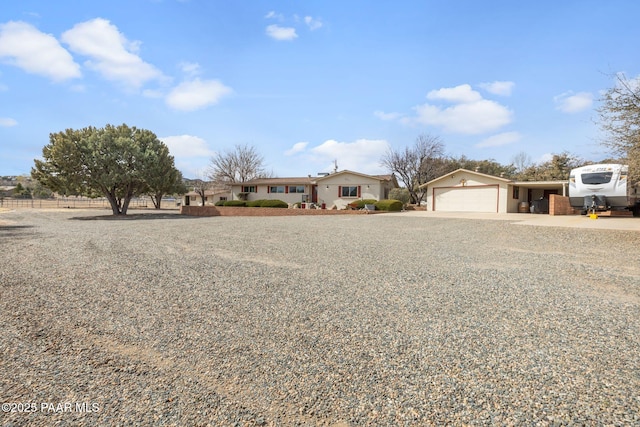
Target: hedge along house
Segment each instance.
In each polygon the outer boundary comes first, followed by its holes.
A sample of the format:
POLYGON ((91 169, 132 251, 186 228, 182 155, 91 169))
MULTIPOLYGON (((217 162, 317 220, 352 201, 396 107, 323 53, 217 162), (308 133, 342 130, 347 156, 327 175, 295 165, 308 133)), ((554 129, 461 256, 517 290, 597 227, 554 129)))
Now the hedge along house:
POLYGON ((388 198, 389 192, 392 188, 397 188, 398 184, 394 175, 368 175, 346 170, 316 177, 270 178, 256 179, 232 185, 231 193, 234 200, 244 200, 277 199, 291 204, 296 203, 312 203, 329 208, 333 206, 339 209, 345 209, 347 204, 360 199, 371 199, 380 200, 388 198))
POLYGON ((299 202, 316 202, 315 186, 312 181, 312 177, 292 177, 290 178, 267 178, 255 179, 240 183, 234 183, 231 187, 231 194, 232 200, 244 200, 249 201, 267 199, 273 200, 277 199, 291 204, 299 202))
POLYGON ((463 212, 484 212, 505 213, 530 212, 530 205, 534 206, 537 213, 548 213, 548 199, 551 194, 566 196, 567 181, 529 181, 518 182, 503 178, 463 169, 457 169, 420 186, 426 194, 427 210, 436 211, 463 212))

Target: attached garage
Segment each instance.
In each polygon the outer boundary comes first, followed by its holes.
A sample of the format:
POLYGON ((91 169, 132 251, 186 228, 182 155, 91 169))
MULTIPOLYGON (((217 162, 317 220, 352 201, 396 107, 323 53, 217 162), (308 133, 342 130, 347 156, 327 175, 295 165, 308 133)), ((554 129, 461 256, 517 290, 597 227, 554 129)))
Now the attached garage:
POLYGON ((432 210, 437 211, 460 212, 491 212, 495 213, 499 212, 499 185, 475 185, 473 186, 445 187, 433 187, 433 195, 432 210))
POLYGON ((463 169, 458 169, 420 186, 426 193, 427 210, 450 212, 464 212, 503 213, 507 212, 508 193, 513 181, 503 178, 463 169))
POLYGON ((524 203, 524 213, 530 212, 529 205, 545 199, 549 204, 551 194, 566 196, 567 181, 521 182, 516 182, 503 178, 464 169, 458 169, 424 184, 420 188, 424 191, 427 210, 446 212, 510 213, 523 212, 520 205, 524 203))

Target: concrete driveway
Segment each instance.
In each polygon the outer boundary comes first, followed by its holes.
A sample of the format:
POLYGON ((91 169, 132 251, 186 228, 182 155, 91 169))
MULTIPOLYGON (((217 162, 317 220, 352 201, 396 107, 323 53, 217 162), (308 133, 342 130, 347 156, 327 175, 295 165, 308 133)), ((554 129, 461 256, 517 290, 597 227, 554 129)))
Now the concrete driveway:
POLYGON ((592 219, 588 216, 577 215, 555 216, 544 214, 510 213, 488 213, 454 212, 414 211, 405 211, 407 212, 389 213, 385 215, 392 215, 431 218, 451 218, 472 219, 495 220, 509 221, 511 223, 521 225, 560 227, 595 229, 626 230, 640 232, 640 218, 636 217, 599 217, 596 219, 592 219))

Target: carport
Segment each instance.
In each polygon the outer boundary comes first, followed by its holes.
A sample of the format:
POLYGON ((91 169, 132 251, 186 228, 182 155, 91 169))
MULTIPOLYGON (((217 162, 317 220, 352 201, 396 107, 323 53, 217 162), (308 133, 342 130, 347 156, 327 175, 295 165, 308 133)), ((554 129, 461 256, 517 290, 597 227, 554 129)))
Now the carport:
MULTIPOLYGON (((508 212, 521 212, 522 204, 526 202, 525 206, 529 207, 533 205, 535 213, 549 213, 549 199, 552 194, 567 196, 567 181, 521 181, 512 183, 513 200, 516 202, 516 207, 510 204, 508 212)), ((532 212, 529 208, 528 212, 532 212)))

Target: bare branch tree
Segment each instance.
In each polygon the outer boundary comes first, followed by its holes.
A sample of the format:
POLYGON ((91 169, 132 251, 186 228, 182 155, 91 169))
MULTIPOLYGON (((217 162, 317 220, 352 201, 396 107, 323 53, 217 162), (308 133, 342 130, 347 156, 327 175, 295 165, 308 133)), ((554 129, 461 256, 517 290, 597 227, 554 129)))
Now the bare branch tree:
POLYGON ((533 163, 529 154, 523 151, 522 151, 513 156, 512 160, 512 164, 515 170, 515 174, 519 179, 523 175, 525 171, 533 165, 533 163))
POLYGON ((398 176, 409 192, 412 203, 420 204, 423 194, 419 189, 419 186, 435 178, 439 175, 440 167, 442 164, 441 160, 444 155, 444 146, 439 137, 424 134, 420 134, 416 139, 414 146, 398 151, 389 148, 383 156, 381 160, 381 165, 385 167, 390 171, 398 176))
POLYGON ((247 145, 236 145, 233 150, 216 154, 211 160, 209 178, 219 185, 227 185, 239 182, 245 182, 250 180, 267 176, 264 166, 264 158, 260 155, 255 147, 247 145))
POLYGON ((196 171, 196 178, 192 181, 193 189, 201 198, 201 205, 205 207, 206 195, 206 191, 210 188, 211 184, 206 179, 206 173, 203 171, 196 171))
POLYGON ((603 104, 596 110, 599 114, 599 126, 608 136, 603 142, 617 154, 625 158, 629 165, 629 178, 632 183, 640 182, 640 78, 630 79, 620 72, 616 76, 616 84, 606 92, 600 100, 603 104))

